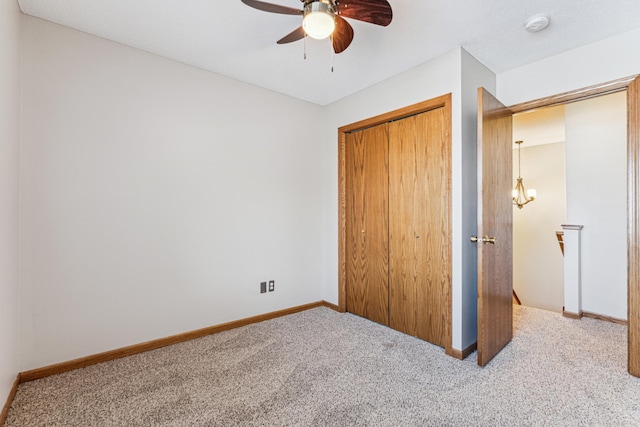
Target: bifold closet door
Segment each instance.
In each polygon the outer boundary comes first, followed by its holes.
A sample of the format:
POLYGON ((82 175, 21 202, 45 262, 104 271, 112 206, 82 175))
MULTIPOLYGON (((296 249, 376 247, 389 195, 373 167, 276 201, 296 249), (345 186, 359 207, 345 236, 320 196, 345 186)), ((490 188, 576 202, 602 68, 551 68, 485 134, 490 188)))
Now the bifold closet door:
POLYGON ((389 326, 400 331, 444 347, 448 346, 448 317, 451 262, 450 194, 451 158, 448 123, 444 108, 439 108, 389 123, 389 317, 389 326))
POLYGON ((388 146, 388 123, 356 131, 346 135, 345 146, 345 163, 347 185, 349 190, 346 194, 345 208, 346 220, 346 306, 347 311, 385 325, 389 325, 388 290, 388 223, 389 219, 388 204, 388 146))

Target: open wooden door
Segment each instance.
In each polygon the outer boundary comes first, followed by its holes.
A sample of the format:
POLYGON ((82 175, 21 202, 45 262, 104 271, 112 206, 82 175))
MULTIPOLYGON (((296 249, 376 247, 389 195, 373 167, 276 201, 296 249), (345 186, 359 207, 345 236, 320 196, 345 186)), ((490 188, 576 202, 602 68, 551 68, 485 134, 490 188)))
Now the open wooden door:
POLYGON ((478 247, 478 364, 483 367, 505 346, 509 343, 513 336, 512 315, 512 197, 512 112, 483 88, 478 88, 478 236, 472 236, 472 241, 477 241, 478 247))

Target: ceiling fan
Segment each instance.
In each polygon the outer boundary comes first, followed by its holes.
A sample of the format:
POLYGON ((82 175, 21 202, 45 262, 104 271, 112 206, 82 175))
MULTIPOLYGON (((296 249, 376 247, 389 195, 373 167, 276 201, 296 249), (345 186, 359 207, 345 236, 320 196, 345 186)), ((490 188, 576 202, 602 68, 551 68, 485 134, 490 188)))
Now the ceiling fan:
POLYGON ((282 14, 298 15, 303 17, 302 25, 276 42, 282 44, 293 42, 302 39, 307 35, 320 40, 331 36, 334 53, 341 53, 351 44, 354 34, 353 27, 343 18, 350 18, 382 26, 388 26, 392 19, 392 9, 387 0, 303 0, 303 10, 256 0, 242 0, 246 5, 263 11, 282 14))

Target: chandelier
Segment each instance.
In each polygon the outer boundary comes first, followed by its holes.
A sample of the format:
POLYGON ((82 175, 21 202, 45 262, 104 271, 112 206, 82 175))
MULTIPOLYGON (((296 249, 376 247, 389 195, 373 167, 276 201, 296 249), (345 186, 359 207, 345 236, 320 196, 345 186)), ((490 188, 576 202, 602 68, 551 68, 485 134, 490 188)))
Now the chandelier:
POLYGON ((525 190, 525 189, 521 175, 521 160, 520 162, 521 155, 520 151, 521 145, 524 141, 514 141, 518 146, 518 176, 515 188, 512 192, 513 202, 520 210, 523 206, 532 201, 536 199, 536 190, 534 189, 525 190))

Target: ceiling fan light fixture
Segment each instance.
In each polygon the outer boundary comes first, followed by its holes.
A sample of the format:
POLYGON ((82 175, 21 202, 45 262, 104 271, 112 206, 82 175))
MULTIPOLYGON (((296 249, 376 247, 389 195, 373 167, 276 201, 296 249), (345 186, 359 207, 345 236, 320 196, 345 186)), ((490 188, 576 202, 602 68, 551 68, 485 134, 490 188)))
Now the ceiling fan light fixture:
POLYGON ((332 3, 321 1, 315 1, 304 5, 304 16, 302 25, 306 34, 311 37, 317 39, 324 39, 331 35, 335 29, 335 15, 332 3))

